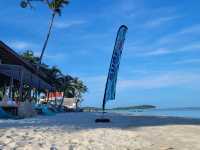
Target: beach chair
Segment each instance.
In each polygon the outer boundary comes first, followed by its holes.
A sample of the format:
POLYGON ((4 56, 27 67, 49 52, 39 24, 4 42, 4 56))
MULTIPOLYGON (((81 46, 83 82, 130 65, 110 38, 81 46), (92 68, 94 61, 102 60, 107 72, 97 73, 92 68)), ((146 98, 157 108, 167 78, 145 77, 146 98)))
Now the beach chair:
POLYGON ((47 106, 42 106, 42 114, 44 115, 51 116, 56 114, 50 110, 47 106))

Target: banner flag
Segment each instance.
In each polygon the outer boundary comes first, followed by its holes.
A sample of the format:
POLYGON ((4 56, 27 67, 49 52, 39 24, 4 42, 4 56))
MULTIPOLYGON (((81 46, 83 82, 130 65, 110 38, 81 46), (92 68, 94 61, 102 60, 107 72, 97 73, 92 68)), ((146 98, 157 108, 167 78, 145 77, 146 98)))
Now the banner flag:
POLYGON ((115 99, 116 89, 117 78, 120 62, 121 57, 124 44, 126 33, 128 29, 125 25, 122 25, 119 29, 117 35, 113 52, 112 56, 109 70, 107 79, 105 91, 104 95, 103 104, 103 111, 105 107, 105 103, 109 100, 113 100, 115 99))

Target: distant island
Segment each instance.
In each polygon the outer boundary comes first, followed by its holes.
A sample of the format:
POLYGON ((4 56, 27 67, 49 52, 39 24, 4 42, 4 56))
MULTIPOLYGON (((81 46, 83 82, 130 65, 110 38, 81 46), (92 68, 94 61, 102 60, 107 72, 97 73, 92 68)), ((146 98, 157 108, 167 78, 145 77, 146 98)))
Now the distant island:
POLYGON ((102 110, 102 108, 94 107, 86 106, 88 107, 84 107, 80 108, 84 111, 82 112, 98 112, 102 110))
MULTIPOLYGON (((138 106, 133 106, 121 107, 117 107, 109 109, 105 109, 108 110, 122 110, 137 109, 152 109, 156 108, 156 106, 150 105, 136 105, 138 106)), ((82 107, 82 110, 85 112, 98 112, 102 110, 102 108, 96 107, 82 107)))
POLYGON ((137 105, 139 106, 134 106, 122 107, 118 107, 110 109, 111 110, 123 110, 136 109, 152 109, 156 108, 156 106, 150 105, 137 105))

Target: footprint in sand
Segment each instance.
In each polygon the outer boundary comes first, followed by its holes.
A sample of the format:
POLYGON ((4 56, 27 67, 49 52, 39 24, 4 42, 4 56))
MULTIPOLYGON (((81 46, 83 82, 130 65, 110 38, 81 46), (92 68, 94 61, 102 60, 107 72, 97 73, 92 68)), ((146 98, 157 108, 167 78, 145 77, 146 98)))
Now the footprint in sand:
POLYGON ((95 141, 91 139, 90 138, 89 143, 94 143, 95 141))
POLYGON ((25 135, 28 136, 29 134, 30 133, 26 132, 25 135))
POLYGON ((174 148, 172 147, 162 147, 161 150, 174 150, 174 148))
POLYGON ((38 143, 39 147, 42 148, 44 147, 44 143, 40 142, 42 143, 38 143))
POLYGON ((6 136, 6 138, 8 138, 12 139, 12 137, 10 136, 6 136))
POLYGON ((69 147, 69 150, 74 150, 76 146, 74 145, 69 145, 68 149, 69 147))

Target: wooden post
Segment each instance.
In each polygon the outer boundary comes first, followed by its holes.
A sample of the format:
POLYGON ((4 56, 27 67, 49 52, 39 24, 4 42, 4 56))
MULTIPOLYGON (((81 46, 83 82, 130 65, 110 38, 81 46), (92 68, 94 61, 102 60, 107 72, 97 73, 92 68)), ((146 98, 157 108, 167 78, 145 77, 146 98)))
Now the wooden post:
POLYGON ((62 99, 60 105, 61 108, 64 102, 65 90, 63 90, 63 94, 62 99))
POLYGON ((19 89, 20 101, 24 100, 23 99, 23 73, 24 75, 23 69, 21 69, 20 74, 20 87, 19 89))
POLYGON ((31 86, 29 86, 28 93, 28 97, 27 95, 28 101, 29 102, 31 102, 31 86))
POLYGON ((31 78, 30 91, 30 104, 32 102, 33 96, 33 86, 32 73, 31 74, 31 78))
POLYGON ((34 88, 34 100, 37 105, 37 90, 38 89, 34 88))
MULTIPOLYGON (((41 95, 40 90, 40 85, 41 87, 40 79, 39 79, 38 83, 38 87, 37 90, 38 88, 37 93, 37 102, 39 105, 40 99, 40 93, 41 95)), ((38 69, 38 77, 39 75, 39 67, 38 69)))
POLYGON ((36 95, 36 104, 38 104, 38 92, 39 94, 37 87, 36 89, 36 93, 35 91, 36 95))
POLYGON ((47 92, 47 104, 49 101, 49 89, 47 92))
POLYGON ((5 96, 6 92, 6 83, 4 83, 3 92, 3 96, 5 96))
POLYGON ((13 87, 13 77, 10 77, 10 81, 9 90, 9 98, 14 98, 12 97, 13 87))
POLYGON ((56 91, 55 94, 55 106, 57 106, 57 102, 56 91))

